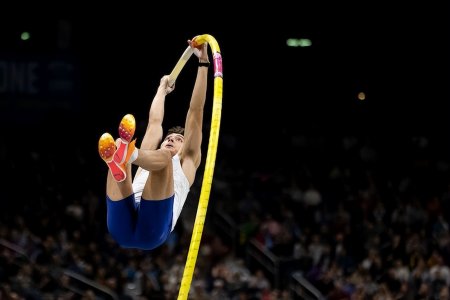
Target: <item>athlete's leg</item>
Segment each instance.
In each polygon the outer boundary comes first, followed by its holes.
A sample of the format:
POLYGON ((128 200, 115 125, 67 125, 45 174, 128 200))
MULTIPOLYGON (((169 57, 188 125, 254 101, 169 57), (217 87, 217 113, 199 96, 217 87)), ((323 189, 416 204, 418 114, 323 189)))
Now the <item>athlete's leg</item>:
MULTIPOLYGON (((101 157, 108 166, 106 185, 107 223, 108 230, 115 240, 124 247, 132 247, 135 239, 134 233, 136 220, 136 212, 134 196, 132 188, 132 184, 131 165, 117 163, 114 159, 118 144, 120 146, 121 141, 114 141, 113 137, 108 133, 104 133, 100 138, 98 144, 98 150, 101 157)), ((129 159, 129 154, 131 156, 132 150, 126 156, 128 148, 134 150, 134 140, 126 146, 125 154, 125 160, 129 159)), ((121 126, 125 118, 123 118, 119 127, 121 126)))

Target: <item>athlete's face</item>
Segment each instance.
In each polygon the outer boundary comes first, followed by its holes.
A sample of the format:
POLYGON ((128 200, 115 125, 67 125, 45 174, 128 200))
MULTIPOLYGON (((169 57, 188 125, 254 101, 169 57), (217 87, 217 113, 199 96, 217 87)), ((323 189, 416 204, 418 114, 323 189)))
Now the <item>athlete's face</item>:
POLYGON ((183 145, 184 141, 184 136, 180 134, 174 133, 173 133, 166 136, 161 145, 161 149, 166 149, 170 151, 172 155, 173 156, 177 154, 181 149, 183 145))

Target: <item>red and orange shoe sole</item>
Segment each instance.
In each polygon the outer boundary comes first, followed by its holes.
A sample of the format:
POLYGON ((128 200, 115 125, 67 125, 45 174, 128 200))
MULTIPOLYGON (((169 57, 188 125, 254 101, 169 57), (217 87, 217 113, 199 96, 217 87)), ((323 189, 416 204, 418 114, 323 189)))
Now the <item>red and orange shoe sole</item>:
POLYGON ((125 163, 131 154, 134 149, 134 144, 133 149, 129 149, 129 145, 133 138, 136 128, 136 122, 134 116, 131 114, 126 114, 122 119, 119 125, 118 131, 120 138, 120 142, 114 154, 113 160, 118 164, 121 165, 125 163))
POLYGON ((126 172, 123 166, 114 162, 113 157, 115 156, 116 148, 115 142, 112 136, 108 133, 104 133, 100 138, 98 142, 98 150, 100 157, 104 160, 108 167, 115 180, 118 182, 124 181, 126 178, 126 172))

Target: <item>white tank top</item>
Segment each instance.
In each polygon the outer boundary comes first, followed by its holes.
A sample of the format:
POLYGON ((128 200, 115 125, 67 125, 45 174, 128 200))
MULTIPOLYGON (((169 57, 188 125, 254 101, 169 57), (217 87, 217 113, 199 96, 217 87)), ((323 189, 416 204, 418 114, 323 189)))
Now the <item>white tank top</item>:
MULTIPOLYGON (((185 202, 189 192, 190 188, 189 182, 184 173, 182 169, 180 159, 177 153, 172 159, 173 166, 174 186, 174 190, 175 194, 174 201, 172 223, 172 230, 174 229, 177 221, 180 215, 185 202)), ((133 182, 133 190, 135 194, 135 202, 140 203, 142 195, 143 190, 146 182, 149 175, 149 171, 141 169, 140 173, 134 177, 133 182)))

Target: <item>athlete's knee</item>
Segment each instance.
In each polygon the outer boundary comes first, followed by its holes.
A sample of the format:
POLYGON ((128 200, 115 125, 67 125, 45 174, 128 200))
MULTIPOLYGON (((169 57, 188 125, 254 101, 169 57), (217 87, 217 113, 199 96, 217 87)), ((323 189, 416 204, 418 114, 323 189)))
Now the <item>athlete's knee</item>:
POLYGON ((172 155, 170 151, 165 149, 158 149, 157 152, 157 163, 154 162, 154 168, 151 170, 154 172, 160 172, 162 173, 167 172, 172 169, 172 155))
POLYGON ((160 152, 162 157, 164 161, 168 164, 172 161, 172 155, 170 151, 166 149, 157 149, 159 150, 156 150, 160 152))

